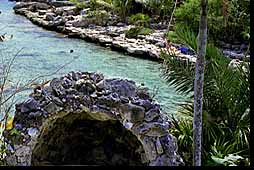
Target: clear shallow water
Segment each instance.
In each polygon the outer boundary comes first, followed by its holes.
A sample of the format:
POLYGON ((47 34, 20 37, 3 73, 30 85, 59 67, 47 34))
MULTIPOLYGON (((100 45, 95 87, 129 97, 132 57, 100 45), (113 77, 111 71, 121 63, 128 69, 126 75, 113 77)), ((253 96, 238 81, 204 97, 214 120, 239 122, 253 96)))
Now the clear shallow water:
POLYGON ((82 40, 65 38, 60 34, 45 30, 33 24, 24 17, 14 14, 12 8, 15 3, 4 0, 0 0, 0 10, 3 14, 0 14, 0 33, 6 33, 14 36, 13 39, 0 43, 1 56, 10 57, 22 48, 23 49, 15 62, 13 69, 12 78, 17 81, 20 80, 25 81, 30 79, 39 75, 44 75, 53 72, 63 65, 72 60, 73 62, 62 69, 56 74, 46 78, 48 79, 62 75, 71 71, 90 71, 103 73, 107 77, 124 78, 134 80, 138 85, 142 83, 152 91, 158 88, 158 92, 155 98, 162 106, 162 109, 170 113, 175 113, 177 109, 176 103, 182 102, 187 98, 176 93, 173 87, 169 87, 161 77, 160 65, 156 62, 136 58, 126 55, 124 55, 96 45, 92 43, 88 43, 82 40), (73 53, 68 52, 73 49, 73 53))

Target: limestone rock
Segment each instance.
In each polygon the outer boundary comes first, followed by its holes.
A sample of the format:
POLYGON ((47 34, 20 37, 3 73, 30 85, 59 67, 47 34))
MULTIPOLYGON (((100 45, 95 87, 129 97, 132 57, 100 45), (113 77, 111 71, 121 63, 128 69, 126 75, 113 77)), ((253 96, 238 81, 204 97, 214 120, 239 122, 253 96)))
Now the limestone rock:
POLYGON ((145 109, 143 107, 129 103, 127 103, 122 105, 121 106, 121 110, 123 114, 124 112, 124 117, 131 122, 134 123, 138 122, 143 121, 143 120, 145 116, 145 109))
POLYGON ((159 137, 167 134, 167 131, 169 127, 167 123, 152 122, 150 123, 143 122, 143 123, 135 125, 133 128, 133 132, 138 135, 156 136, 158 136, 159 137))
POLYGON ((41 111, 37 111, 35 112, 30 112, 29 115, 30 119, 32 117, 39 117, 43 114, 42 113, 41 111))
POLYGON ((27 129, 28 133, 27 131, 28 135, 30 135, 32 137, 33 137, 38 133, 38 129, 36 128, 29 128, 27 129))
POLYGON ((42 10, 46 10, 50 8, 50 6, 45 3, 42 3, 38 2, 33 4, 29 7, 32 7, 33 10, 31 11, 36 10, 34 11, 42 10))
POLYGON ((120 99, 118 94, 116 93, 111 93, 110 95, 98 97, 98 99, 96 103, 100 105, 103 104, 101 105, 105 105, 111 107, 115 107, 120 103, 120 99))
POLYGON ((96 88, 95 86, 91 81, 87 80, 85 81, 84 81, 80 84, 76 84, 78 88, 78 91, 83 93, 84 95, 88 95, 92 94, 95 90, 96 88))
POLYGON ((164 153, 163 155, 159 156, 156 160, 153 161, 148 165, 153 166, 176 166, 172 160, 168 158, 164 153))
POLYGON ((58 79, 59 78, 55 78, 53 79, 52 79, 50 83, 50 87, 52 87, 54 89, 58 89, 62 87, 62 80, 58 79))
POLYGON ((48 21, 53 21, 55 17, 55 14, 53 13, 47 13, 45 18, 47 22, 48 21))
POLYGON ((64 1, 60 0, 62 1, 50 1, 49 4, 54 6, 57 7, 73 6, 75 6, 75 3, 68 1, 64 1))
POLYGON ((148 123, 149 122, 155 119, 155 118, 159 117, 159 109, 153 109, 149 110, 149 111, 145 113, 145 119, 148 123))
POLYGON ((164 152, 163 148, 159 139, 159 137, 158 137, 155 143, 157 153, 160 154, 162 154, 164 152))
POLYGON ((147 159, 151 161, 156 159, 157 158, 157 154, 154 142, 156 140, 152 137, 145 136, 141 139, 141 143, 143 144, 147 159))
POLYGON ((7 157, 6 156, 6 161, 8 166, 16 166, 17 164, 17 160, 15 156, 16 155, 12 155, 7 157))
POLYGON ((16 150, 15 155, 21 157, 27 154, 30 150, 31 149, 27 146, 22 146, 20 147, 16 150))
POLYGON ((113 92, 115 92, 122 96, 127 97, 133 96, 136 93, 135 82, 127 80, 113 79, 108 79, 104 81, 104 84, 105 90, 109 90, 113 92))
POLYGON ((155 106, 153 104, 151 101, 147 100, 137 99, 138 100, 133 100, 132 103, 143 107, 143 109, 144 107, 146 111, 147 111, 155 106))
POLYGON ((64 12, 64 9, 62 8, 56 8, 55 13, 57 15, 58 15, 62 16, 64 12))
MULTIPOLYGON (((105 79, 102 74, 83 72, 70 72, 62 77, 52 79, 50 82, 43 86, 36 87, 30 97, 22 103, 16 106, 16 112, 14 122, 15 128, 20 132, 17 139, 12 135, 7 135, 8 143, 14 146, 13 153, 8 152, 9 164, 24 165, 37 164, 40 159, 48 158, 51 162, 47 164, 54 164, 56 156, 61 163, 69 155, 71 146, 67 143, 64 143, 59 150, 59 145, 53 145, 68 141, 72 142, 76 141, 75 146, 78 149, 81 142, 79 138, 84 136, 97 145, 86 154, 85 159, 100 164, 108 164, 120 165, 124 164, 133 165, 139 164, 146 165, 181 165, 183 162, 177 153, 177 142, 175 137, 169 134, 170 122, 160 109, 160 105, 155 102, 149 95, 146 89, 139 90, 133 81, 118 79, 105 79), (112 133, 112 127, 117 128, 119 134, 112 133), (126 158, 124 149, 129 151, 130 157, 126 158), (53 146, 60 151, 47 150, 53 146), (17 157, 16 163, 11 155, 17 157), (109 125, 102 126, 101 121, 109 125), (122 135, 126 132, 131 133, 128 135, 122 135), (46 140, 48 144, 40 142, 46 140), (117 147, 110 146, 117 143, 117 147), (75 126, 74 131, 69 129, 75 126), (85 135, 81 133, 86 129, 85 135), (93 129, 88 129, 93 124, 93 129), (112 149, 118 150, 112 153, 112 149), (106 142, 101 142, 106 138, 106 142), (35 153, 36 157, 32 157, 35 153)), ((75 157, 79 150, 75 149, 72 156, 75 157)), ((85 147, 88 144, 86 140, 85 147)), ((3 133, 8 134, 9 132, 3 133)))
POLYGON ((40 15, 45 15, 47 11, 45 10, 39 10, 38 13, 40 15))
POLYGON ((58 112, 64 108, 58 106, 53 102, 51 102, 43 108, 45 111, 51 114, 57 113, 58 112))
POLYGON ((13 9, 16 10, 23 8, 26 8, 33 4, 36 4, 33 2, 28 3, 26 2, 17 2, 15 6, 14 5, 13 9))
POLYGON ((178 148, 177 147, 176 139, 173 135, 167 134, 167 135, 160 137, 160 141, 165 152, 169 157, 174 155, 178 148))
POLYGON ((28 98, 21 106, 21 113, 25 113, 39 110, 40 109, 40 105, 39 102, 32 98, 28 98))

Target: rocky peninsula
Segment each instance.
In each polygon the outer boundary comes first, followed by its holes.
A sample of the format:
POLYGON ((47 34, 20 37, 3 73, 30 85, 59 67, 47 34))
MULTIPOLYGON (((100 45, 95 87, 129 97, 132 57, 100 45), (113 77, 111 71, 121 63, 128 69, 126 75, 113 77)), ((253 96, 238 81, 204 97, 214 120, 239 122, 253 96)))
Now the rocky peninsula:
POLYGON ((161 61, 160 55, 161 51, 168 52, 166 51, 174 52, 178 56, 187 59, 195 63, 196 57, 192 55, 183 54, 177 47, 173 45, 167 50, 166 47, 165 40, 163 36, 166 30, 164 29, 155 29, 154 32, 148 35, 138 35, 138 38, 127 38, 124 33, 129 29, 134 27, 134 25, 128 25, 124 23, 120 22, 119 17, 115 15, 108 13, 109 17, 106 22, 102 21, 96 24, 94 17, 88 17, 87 14, 90 8, 86 8, 81 10, 77 10, 77 8, 74 4, 67 1, 46 2, 46 1, 36 1, 31 2, 17 2, 14 8, 15 13, 22 15, 29 19, 33 23, 46 29, 59 32, 64 34, 69 37, 79 38, 87 41, 96 43, 101 45, 130 55, 139 57, 150 60, 161 61))

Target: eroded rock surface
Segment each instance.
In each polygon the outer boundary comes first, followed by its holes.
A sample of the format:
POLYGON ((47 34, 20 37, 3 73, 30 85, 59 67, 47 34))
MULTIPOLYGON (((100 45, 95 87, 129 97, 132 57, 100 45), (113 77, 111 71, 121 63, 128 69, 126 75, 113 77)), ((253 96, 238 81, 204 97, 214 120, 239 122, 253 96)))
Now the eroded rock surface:
POLYGON ((16 112, 14 120, 14 129, 5 132, 5 136, 8 144, 13 150, 7 150, 8 164, 25 165, 65 164, 114 165, 157 165, 172 166, 183 165, 183 162, 177 152, 177 142, 174 136, 168 133, 171 124, 164 113, 161 112, 159 104, 153 100, 145 89, 137 86, 133 81, 122 79, 105 79, 102 74, 83 72, 70 72, 62 77, 53 79, 45 85, 36 87, 28 99, 21 103, 16 105, 16 112), (119 153, 119 148, 125 149, 119 153))

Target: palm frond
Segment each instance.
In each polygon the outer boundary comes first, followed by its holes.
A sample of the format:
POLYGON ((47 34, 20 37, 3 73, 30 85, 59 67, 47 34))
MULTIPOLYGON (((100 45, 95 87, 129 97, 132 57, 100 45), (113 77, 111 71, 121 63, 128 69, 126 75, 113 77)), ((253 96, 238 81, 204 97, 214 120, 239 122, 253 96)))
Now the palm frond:
POLYGON ((183 44, 187 46, 194 51, 198 50, 197 49, 197 37, 194 32, 189 29, 188 26, 187 26, 183 24, 177 24, 175 27, 175 32, 177 36, 177 39, 183 44))
POLYGON ((193 63, 187 60, 183 60, 175 55, 176 54, 170 54, 170 55, 163 53, 161 55, 164 60, 164 63, 163 63, 161 68, 163 73, 162 75, 164 79, 168 82, 170 86, 174 86, 176 89, 176 91, 182 94, 187 95, 194 90, 194 81, 195 69, 193 63))
MULTIPOLYGON (((234 153, 238 153, 242 156, 248 157, 250 128, 249 110, 250 106, 250 64, 244 61, 238 66, 233 68, 228 65, 232 61, 223 55, 221 51, 212 44, 208 44, 206 50, 206 60, 204 80, 203 103, 203 128, 202 133, 203 139, 202 148, 203 160, 210 159, 212 150, 214 149, 223 156, 234 153)), ((183 60, 172 54, 169 55, 164 53, 162 56, 164 60, 164 62, 162 66, 163 76, 169 84, 175 87, 177 92, 190 95, 189 101, 179 105, 181 109, 178 112, 183 115, 188 115, 188 122, 177 122, 180 124, 174 127, 175 131, 174 132, 181 142, 179 142, 179 147, 191 146, 193 143, 186 143, 182 140, 186 139, 190 140, 186 136, 190 131, 189 127, 192 127, 191 119, 193 115, 193 91, 194 87, 195 65, 187 60, 183 60), (186 128, 181 127, 186 125, 186 128)), ((176 28, 176 34, 180 41, 195 51, 197 48, 196 42, 196 37, 193 32, 189 31, 187 27, 182 26, 176 28)))

